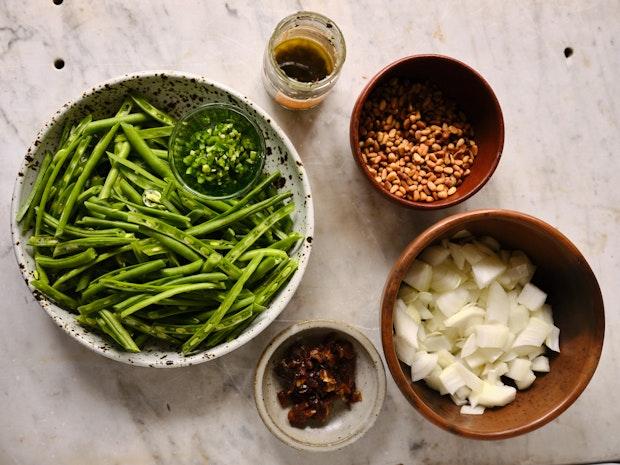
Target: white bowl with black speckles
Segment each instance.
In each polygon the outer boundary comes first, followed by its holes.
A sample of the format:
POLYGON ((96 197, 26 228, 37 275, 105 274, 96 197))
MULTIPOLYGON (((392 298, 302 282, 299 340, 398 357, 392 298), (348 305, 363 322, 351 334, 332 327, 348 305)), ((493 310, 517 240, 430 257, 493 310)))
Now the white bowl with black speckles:
POLYGON ((340 449, 351 444, 363 436, 372 426, 380 413, 386 395, 386 374, 380 355, 371 341, 359 330, 345 323, 331 320, 310 320, 294 324, 276 336, 265 349, 257 365, 254 382, 255 401, 260 416, 267 427, 278 439, 292 447, 300 450, 328 452, 340 449), (332 415, 324 426, 307 426, 303 429, 291 426, 287 417, 289 409, 280 405, 277 394, 282 388, 281 382, 275 372, 275 367, 292 345, 300 341, 319 341, 330 333, 335 333, 338 337, 351 342, 357 355, 355 381, 362 398, 348 409, 342 405, 335 408, 332 415))
POLYGON ((264 136, 267 155, 264 170, 269 172, 279 169, 285 180, 285 188, 293 191, 293 200, 297 206, 294 216, 294 229, 306 237, 292 254, 299 262, 299 268, 288 283, 274 298, 267 309, 236 339, 190 356, 184 356, 175 351, 167 351, 157 347, 147 347, 141 352, 136 354, 124 352, 96 333, 87 330, 75 322, 73 314, 61 308, 38 293, 34 293, 42 307, 60 328, 77 341, 92 350, 109 358, 132 365, 152 367, 174 367, 194 365, 216 358, 230 352, 248 342, 266 328, 283 310, 300 284, 310 255, 314 223, 313 204, 308 177, 298 153, 283 131, 266 112, 245 97, 222 85, 198 76, 169 71, 153 72, 148 71, 122 76, 100 84, 86 92, 79 98, 66 104, 43 126, 34 143, 28 150, 14 186, 11 215, 11 226, 15 255, 29 289, 35 291, 30 283, 33 279, 34 263, 27 240, 14 220, 17 210, 29 192, 36 176, 38 167, 46 151, 55 152, 64 122, 77 120, 91 112, 95 118, 107 117, 115 113, 128 92, 135 92, 145 96, 148 100, 177 117, 202 104, 213 102, 224 102, 239 106, 252 117, 264 136))

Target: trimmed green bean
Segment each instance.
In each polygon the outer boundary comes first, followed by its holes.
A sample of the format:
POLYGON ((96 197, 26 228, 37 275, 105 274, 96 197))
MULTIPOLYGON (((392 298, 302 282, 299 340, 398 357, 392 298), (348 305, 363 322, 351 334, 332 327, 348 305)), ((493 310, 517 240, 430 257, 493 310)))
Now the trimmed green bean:
POLYGON ((87 304, 80 305, 77 309, 81 314, 87 316, 97 312, 100 310, 110 307, 126 299, 126 295, 118 293, 118 294, 107 295, 101 298, 95 300, 87 304))
POLYGON ((172 178, 172 173, 167 163, 153 154, 151 149, 141 137, 135 127, 129 124, 122 123, 121 127, 133 149, 138 153, 148 166, 163 178, 167 177, 172 178))
POLYGON ((72 214, 78 197, 82 191, 84 186, 116 132, 118 128, 118 124, 115 124, 100 141, 96 145, 86 163, 82 172, 78 178, 66 204, 63 209, 55 235, 60 236, 63 232, 69 218, 72 214))
POLYGON ((112 127, 117 124, 125 123, 130 124, 137 124, 148 121, 148 117, 142 113, 133 113, 127 115, 121 116, 117 116, 109 118, 102 119, 90 122, 86 127, 84 131, 85 134, 90 134, 108 129, 112 127))
MULTIPOLYGON (((118 168, 115 163, 111 163, 111 167, 106 178, 104 182, 103 188, 99 194, 99 198, 103 200, 107 199, 111 194, 112 187, 115 183, 117 179, 119 172, 118 168)), ((126 142, 117 143, 115 145, 115 153, 119 158, 124 159, 128 157, 130 150, 130 144, 126 142)))
POLYGON ((115 334, 116 338, 127 351, 132 352, 140 352, 140 350, 124 327, 118 319, 116 315, 106 310, 101 310, 99 314, 106 324, 109 330, 115 334))
POLYGON ((134 316, 129 316, 124 319, 123 322, 125 325, 135 330, 151 336, 157 339, 173 344, 178 345, 179 341, 176 339, 162 332, 158 331, 151 326, 145 323, 136 317, 134 316))
POLYGON ((110 220, 102 219, 86 216, 85 216, 74 223, 82 226, 95 227, 106 227, 115 228, 111 230, 114 230, 132 232, 138 232, 139 226, 131 223, 114 220, 110 220))
POLYGON ((51 163, 52 159, 51 153, 47 152, 41 164, 36 178, 32 186, 30 193, 18 211, 16 217, 16 222, 21 222, 23 218, 36 200, 37 197, 40 197, 42 190, 45 186, 45 175, 47 170, 51 163))
POLYGON ((183 354, 187 354, 193 351, 215 328, 219 324, 226 313, 233 304, 239 295, 245 284, 257 267, 264 256, 260 255, 251 260, 237 281, 228 292, 225 299, 214 313, 196 332, 190 339, 183 344, 182 349, 183 354))
POLYGON ((131 95, 130 97, 140 108, 143 111, 154 119, 166 125, 172 126, 176 126, 176 120, 172 117, 166 113, 160 110, 151 104, 145 99, 141 96, 131 95))
MULTIPOLYGON (((107 288, 129 292, 152 293, 160 293, 175 288, 176 286, 168 284, 160 285, 155 285, 134 283, 114 280, 112 279, 101 279, 101 284, 107 288)), ((226 287, 220 283, 204 283, 210 285, 203 288, 206 289, 222 289, 226 287)))
POLYGON ((37 262, 44 268, 55 269, 73 268, 85 265, 95 260, 97 254, 93 248, 90 248, 77 254, 62 258, 54 258, 40 255, 36 258, 37 262))
POLYGON ((125 309, 120 312, 121 318, 124 318, 139 310, 156 303, 164 299, 183 293, 208 289, 212 289, 213 283, 197 283, 195 284, 189 284, 177 286, 140 301, 125 309))
MULTIPOLYGON (((143 139, 152 139, 164 137, 169 137, 172 133, 174 126, 160 126, 162 127, 157 127, 139 130, 138 131, 139 136, 143 139)), ((115 139, 116 143, 128 141, 125 135, 117 135, 115 139)))
POLYGON ((33 287, 47 296, 63 307, 73 310, 77 309, 77 301, 58 290, 52 287, 47 283, 41 280, 32 280, 31 283, 33 287))
POLYGON ((184 276, 193 274, 199 272, 203 264, 203 260, 199 259, 188 264, 176 267, 162 269, 160 273, 164 276, 175 276, 182 275, 184 276))

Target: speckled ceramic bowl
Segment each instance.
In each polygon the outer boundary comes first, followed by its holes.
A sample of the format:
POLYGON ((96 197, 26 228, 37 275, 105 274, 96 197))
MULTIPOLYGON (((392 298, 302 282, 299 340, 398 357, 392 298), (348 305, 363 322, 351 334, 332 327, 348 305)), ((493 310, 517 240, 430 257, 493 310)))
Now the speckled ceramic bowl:
POLYGON ((315 320, 301 322, 293 325, 275 337, 266 348, 258 362, 255 378, 255 399, 258 411, 266 426, 278 439, 297 449, 313 451, 333 451, 344 447, 354 442, 365 434, 373 425, 381 410, 384 401, 386 388, 386 375, 380 356, 371 341, 357 329, 345 323, 326 320, 315 320), (334 413, 325 426, 317 427, 295 428, 290 425, 287 418, 288 410, 282 407, 277 398, 277 392, 282 388, 274 370, 275 364, 280 360, 291 345, 300 340, 320 339, 330 333, 335 333, 340 337, 351 342, 357 355, 356 372, 356 385, 362 396, 362 401, 351 404, 351 409, 343 408, 335 408, 334 413))
POLYGON ((75 322, 73 315, 36 293, 42 307, 62 329, 75 339, 93 351, 115 360, 134 365, 153 367, 173 367, 193 365, 221 356, 243 345, 262 331, 282 312, 300 283, 309 258, 314 221, 312 200, 309 182, 301 160, 294 147, 284 133, 270 117, 247 98, 221 85, 197 76, 165 71, 161 72, 145 72, 123 76, 106 82, 87 91, 79 98, 64 105, 44 126, 37 136, 36 141, 28 150, 16 181, 12 198, 11 225, 14 247, 18 263, 27 284, 33 292, 30 282, 33 278, 34 262, 21 229, 14 221, 17 210, 30 190, 36 176, 39 164, 47 150, 55 152, 64 122, 78 119, 92 112, 95 118, 107 117, 116 111, 127 93, 134 92, 143 95, 150 101, 176 117, 202 104, 213 102, 224 102, 238 106, 251 116, 264 137, 266 150, 265 170, 270 172, 279 169, 285 180, 284 189, 291 190, 297 207, 294 217, 294 229, 306 237, 293 254, 299 262, 299 268, 287 285, 275 297, 267 310, 260 315, 244 333, 234 340, 196 354, 185 357, 176 352, 163 350, 157 347, 146 347, 141 353, 133 354, 119 350, 97 334, 87 331, 75 322))

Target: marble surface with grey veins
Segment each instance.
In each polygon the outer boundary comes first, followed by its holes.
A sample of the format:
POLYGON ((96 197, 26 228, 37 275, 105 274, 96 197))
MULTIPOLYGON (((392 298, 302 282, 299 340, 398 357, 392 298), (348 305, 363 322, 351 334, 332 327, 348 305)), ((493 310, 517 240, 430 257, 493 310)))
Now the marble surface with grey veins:
POLYGON ((286 1, 112 0, 66 0, 57 6, 52 0, 0 0, 0 176, 2 228, 0 248, 1 317, 0 330, 0 465, 87 464, 294 464, 375 465, 422 464, 557 464, 620 459, 620 311, 620 239, 620 191, 617 187, 620 102, 620 1, 523 1, 311 0, 286 1), (216 361, 185 369, 159 370, 124 366, 88 351, 57 328, 29 293, 17 269, 9 234, 10 196, 21 159, 43 122, 67 101, 104 79, 145 69, 170 69, 200 74, 241 91, 269 111, 294 142, 308 169, 316 203, 316 244, 305 278, 290 305, 272 326, 246 346, 216 361), (387 271, 403 247, 425 227, 453 212, 488 207, 504 207, 532 214, 558 227, 581 249, 599 278, 607 310, 607 335, 599 368, 588 388, 569 410, 545 427, 519 438, 494 442, 478 442, 459 438, 430 424, 409 406, 390 378, 384 410, 373 429, 358 443, 327 456, 298 452, 280 443, 263 426, 252 401, 252 376, 258 354, 277 331, 300 319, 324 317, 352 322, 379 345, 379 300, 387 271), (473 198, 450 210, 431 213, 410 212, 390 203, 371 190, 353 162, 348 145, 348 121, 355 98, 368 79, 384 65, 403 55, 426 52, 447 54, 469 63, 486 77, 498 95, 506 121, 506 144, 500 165, 489 184, 473 198), (300 9, 322 12, 337 22, 347 39, 348 58, 333 94, 319 109, 293 114, 273 105, 260 83, 262 49, 279 18, 300 9), (65 60, 61 70, 53 67, 56 59, 65 60))

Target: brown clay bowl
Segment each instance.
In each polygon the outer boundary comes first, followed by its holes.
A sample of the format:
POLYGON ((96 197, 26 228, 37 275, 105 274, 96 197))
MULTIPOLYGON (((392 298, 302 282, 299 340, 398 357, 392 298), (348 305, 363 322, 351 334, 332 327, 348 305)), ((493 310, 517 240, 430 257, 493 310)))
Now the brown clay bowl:
POLYGON ((359 95, 352 112, 350 123, 350 142, 353 155, 358 165, 373 187, 391 200, 409 208, 430 210, 450 207, 463 201, 477 192, 489 179, 499 163, 504 143, 504 125, 502 113, 499 103, 492 89, 482 76, 469 66, 455 59, 439 55, 415 55, 403 58, 388 65, 372 78, 359 95), (474 130, 474 136, 478 146, 478 153, 469 175, 457 189, 456 193, 445 199, 430 203, 407 200, 393 195, 375 180, 363 159, 359 144, 359 128, 362 109, 366 101, 377 86, 396 76, 416 81, 434 83, 441 89, 445 96, 455 101, 466 115, 474 130))
POLYGON ((384 290, 381 313, 381 331, 384 354, 390 371, 397 385, 411 404, 433 423, 449 431, 466 437, 478 439, 500 439, 512 437, 531 431, 553 420, 573 403, 585 388, 595 371, 600 357, 604 338, 604 308, 601 292, 592 270, 579 250, 558 230, 538 219, 515 211, 494 209, 474 211, 452 215, 427 229, 408 245, 391 270, 384 290), (497 239, 503 248, 523 250, 537 267, 533 282, 548 293, 548 302, 552 305, 555 324, 560 328, 560 354, 550 355, 550 372, 538 377, 530 389, 518 391, 515 401, 504 407, 486 410, 482 416, 461 415, 449 396, 441 396, 422 381, 413 383, 410 374, 410 368, 398 360, 394 349, 392 312, 403 277, 418 254, 428 246, 450 236, 464 229, 475 235, 489 235, 497 239))

